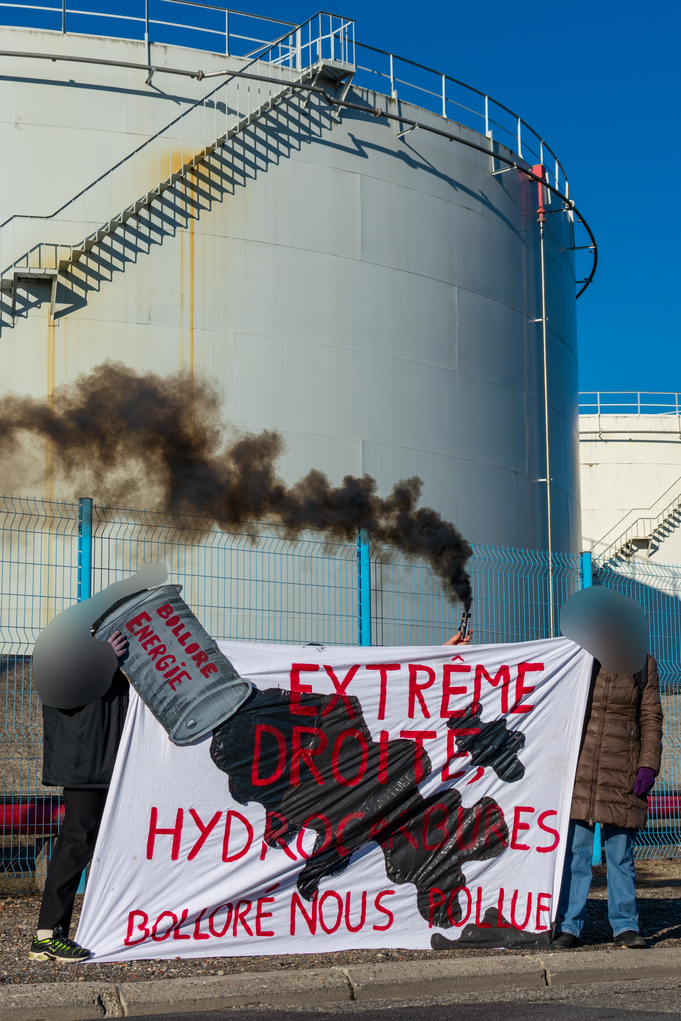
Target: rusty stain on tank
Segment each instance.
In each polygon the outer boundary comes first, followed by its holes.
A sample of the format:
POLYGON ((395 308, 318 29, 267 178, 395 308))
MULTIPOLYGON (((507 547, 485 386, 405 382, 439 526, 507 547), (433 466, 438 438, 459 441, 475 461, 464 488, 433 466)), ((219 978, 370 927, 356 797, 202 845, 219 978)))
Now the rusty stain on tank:
POLYGON ((191 187, 188 175, 183 182, 183 207, 187 224, 187 230, 183 234, 180 245, 180 318, 182 333, 182 338, 180 358, 181 365, 184 369, 185 290, 185 285, 187 289, 188 307, 189 353, 190 397, 192 412, 192 428, 194 428, 194 366, 195 362, 194 331, 195 283, 195 221, 190 200, 191 187), (185 243, 187 247, 187 252, 185 257, 185 243))
MULTIPOLYGON (((50 409, 54 409, 54 395, 56 371, 56 348, 55 323, 53 317, 48 312, 47 325, 46 350, 46 391, 47 403, 50 409)), ((55 539, 50 523, 50 515, 48 509, 46 517, 48 525, 44 558, 44 572, 43 591, 48 595, 45 604, 45 617, 41 624, 47 623, 54 614, 54 605, 52 599, 52 575, 53 571, 52 556, 55 539)), ((45 500, 52 501, 54 494, 54 441, 48 437, 45 441, 45 500)))
POLYGON ((190 355, 189 361, 191 388, 192 431, 194 434, 195 426, 194 380, 194 319, 195 297, 195 218, 190 211, 189 226, 189 305, 190 355))
MULTIPOLYGON (((54 395, 56 371, 56 348, 55 323, 51 316, 48 316, 47 325, 46 352, 46 396, 48 405, 52 410, 54 406, 54 395)), ((54 473, 54 454, 52 441, 48 437, 46 441, 45 488, 45 498, 49 500, 53 499, 54 473)))
POLYGON ((188 149, 180 148, 172 148, 160 161, 159 174, 161 181, 169 178, 172 174, 180 172, 184 164, 190 160, 195 154, 188 149))

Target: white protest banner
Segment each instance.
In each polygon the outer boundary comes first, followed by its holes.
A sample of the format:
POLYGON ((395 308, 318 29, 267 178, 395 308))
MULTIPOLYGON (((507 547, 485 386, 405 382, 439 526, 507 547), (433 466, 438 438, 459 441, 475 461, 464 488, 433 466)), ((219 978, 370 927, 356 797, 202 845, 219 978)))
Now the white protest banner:
POLYGON ((133 691, 76 937, 99 961, 135 959, 322 952, 364 947, 446 948, 452 945, 481 946, 535 945, 546 940, 556 910, 580 736, 593 659, 571 641, 561 638, 513 645, 412 647, 334 647, 217 643, 242 676, 251 677, 257 688, 231 719, 193 744, 177 747, 133 691))

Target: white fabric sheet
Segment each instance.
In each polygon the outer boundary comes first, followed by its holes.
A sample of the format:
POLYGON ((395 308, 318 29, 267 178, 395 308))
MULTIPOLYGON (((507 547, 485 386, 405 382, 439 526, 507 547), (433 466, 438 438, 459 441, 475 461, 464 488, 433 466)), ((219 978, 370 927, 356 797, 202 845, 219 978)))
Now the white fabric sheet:
MULTIPOLYGON (((263 842, 267 812, 256 796, 245 805, 230 796, 229 777, 210 761, 211 735, 185 747, 176 747, 133 691, 76 937, 100 961, 335 951, 363 947, 429 948, 435 932, 452 941, 495 923, 527 932, 545 932, 555 916, 578 750, 593 658, 563 638, 521 644, 465 647, 303 647, 234 642, 217 643, 241 674, 252 679, 260 691, 309 687, 327 698, 337 693, 356 666, 343 694, 356 697, 373 742, 406 740, 422 746, 431 769, 417 786, 423 799, 457 788, 463 810, 491 798, 500 809, 508 832, 506 847, 498 843, 494 858, 462 861, 464 887, 455 894, 434 884, 425 893, 436 907, 447 896, 451 923, 437 926, 418 909, 416 884, 389 880, 382 846, 369 838, 353 853, 345 870, 321 878, 316 899, 302 897, 296 885, 318 835, 310 828, 301 828, 287 844, 263 842), (516 757, 525 769, 521 779, 503 780, 492 766, 476 766, 470 753, 446 760, 458 746, 448 734, 448 725, 478 698, 483 722, 502 720, 501 729, 525 735, 516 757), (305 672, 291 664, 310 666, 305 672)), ((312 779, 309 812, 323 809, 326 792, 312 779)), ((337 786, 338 797, 357 798, 356 786, 337 786)), ((366 775, 360 782, 368 797, 378 778, 366 775)), ((336 710, 346 712, 349 704, 338 695, 336 710)), ((454 835, 455 816, 446 824, 454 835)))

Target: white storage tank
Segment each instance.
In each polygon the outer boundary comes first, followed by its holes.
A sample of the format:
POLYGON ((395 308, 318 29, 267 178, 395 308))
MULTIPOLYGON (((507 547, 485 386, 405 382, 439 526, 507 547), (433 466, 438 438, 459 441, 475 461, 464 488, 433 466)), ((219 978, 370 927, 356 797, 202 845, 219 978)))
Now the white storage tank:
MULTIPOLYGON (((78 63, 3 56, 4 98, 0 115, 3 153, 12 153, 13 174, 0 194, 4 388, 42 398, 109 359, 162 375, 183 368, 212 380, 223 400, 225 418, 241 431, 280 430, 288 447, 280 466, 287 483, 316 467, 338 482, 346 474, 375 476, 384 495, 398 479, 418 474, 424 482, 422 501, 456 524, 470 541, 540 549, 547 547, 546 483, 540 268, 537 183, 491 154, 548 166, 549 181, 565 193, 565 176, 544 147, 537 159, 500 132, 482 96, 479 130, 459 123, 453 85, 445 84, 443 115, 417 106, 418 93, 399 84, 360 73, 350 23, 345 22, 343 47, 319 62, 309 26, 256 61, 173 45, 151 47, 152 65, 203 71, 248 70, 257 78, 189 78, 121 66, 148 63, 146 42, 18 28, 2 28, 2 50, 84 56, 113 63, 78 63), (284 89, 302 78, 365 109, 334 108, 321 97, 284 89), (486 150, 482 152, 425 129, 404 133, 412 120, 464 139, 486 150), (377 107, 405 120, 373 115, 377 107)), ((576 553, 580 545, 574 220, 554 194, 545 220, 553 549, 576 553)), ((36 495, 72 496, 68 482, 49 482, 43 445, 29 467, 6 466, 3 488, 36 495)), ((520 146, 540 148, 540 140, 519 122, 520 146)))

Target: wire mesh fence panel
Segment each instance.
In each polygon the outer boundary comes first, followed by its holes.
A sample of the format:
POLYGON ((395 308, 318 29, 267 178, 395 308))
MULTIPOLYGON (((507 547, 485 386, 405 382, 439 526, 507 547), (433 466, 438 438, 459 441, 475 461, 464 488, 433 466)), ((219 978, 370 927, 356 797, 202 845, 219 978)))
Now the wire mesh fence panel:
POLYGON ((277 526, 259 523, 246 531, 228 532, 199 517, 173 518, 162 513, 97 508, 93 540, 94 592, 133 572, 145 561, 164 562, 169 570, 169 582, 183 585, 182 596, 214 638, 297 644, 354 644, 357 632, 356 545, 305 532, 296 539, 287 538, 277 526))
POLYGON ((580 562, 578 556, 555 552, 551 556, 545 551, 526 550, 473 544, 473 555, 469 563, 474 599, 474 627, 476 644, 530 641, 559 635, 559 609, 570 595, 580 587, 580 562))
POLYGON ((0 711, 3 720, 0 730, 2 785, 2 880, 5 891, 15 892, 28 887, 44 874, 52 841, 56 835, 61 801, 59 789, 42 787, 42 722, 37 696, 33 689, 30 653, 37 635, 49 619, 76 600, 78 505, 50 501, 0 498, 0 638, 2 642, 0 661, 0 711))
POLYGON ((664 714, 662 767, 652 792, 651 808, 647 828, 638 834, 636 853, 638 857, 658 857, 678 853, 681 849, 681 597, 681 569, 677 566, 658 564, 650 560, 632 558, 628 561, 621 560, 602 565, 595 576, 595 583, 614 589, 640 602, 645 611, 649 627, 649 647, 658 664, 660 692, 664 714))
POLYGON ((411 561, 400 554, 374 547, 372 551, 371 576, 371 645, 402 646, 442 644, 456 629, 461 612, 459 606, 446 595, 442 583, 425 564, 419 561, 411 561))
MULTIPOLYGON (((560 605, 580 586, 580 557, 554 552, 550 559, 546 552, 473 544, 473 554, 468 565, 473 591, 472 624, 475 644, 527 641, 559 635, 558 618, 560 605), (553 632, 551 628, 550 598, 553 589, 553 632)), ((427 564, 383 548, 374 547, 372 569, 372 645, 424 645, 441 643, 457 630, 463 606, 448 594, 447 588, 427 564)))
MULTIPOLYGON (((153 511, 112 509, 95 506, 91 541, 93 593, 133 573, 146 561, 164 562, 171 582, 183 585, 184 599, 214 638, 294 644, 357 644, 360 621, 358 546, 352 542, 306 532, 294 540, 273 524, 256 523, 229 532, 200 517, 179 517, 153 511)), ((79 590, 79 504, 0 497, 0 707, 3 721, 0 737, 3 778, 3 888, 15 892, 40 885, 59 824, 61 805, 60 790, 41 786, 42 737, 39 704, 32 685, 30 651, 40 631, 53 616, 77 600, 79 590)), ((681 688, 681 569, 633 560, 597 569, 594 582, 617 589, 641 601, 650 621, 651 649, 658 661, 665 718, 663 766, 655 788, 656 801, 647 830, 639 835, 638 855, 655 856, 676 852, 681 844, 679 754, 680 750, 679 692, 681 688)), ((473 644, 528 641, 559 634, 559 608, 580 583, 580 557, 475 544, 468 567, 473 587, 473 644)), ((369 567, 372 645, 429 645, 442 643, 457 629, 462 607, 425 562, 372 543, 369 567)))

